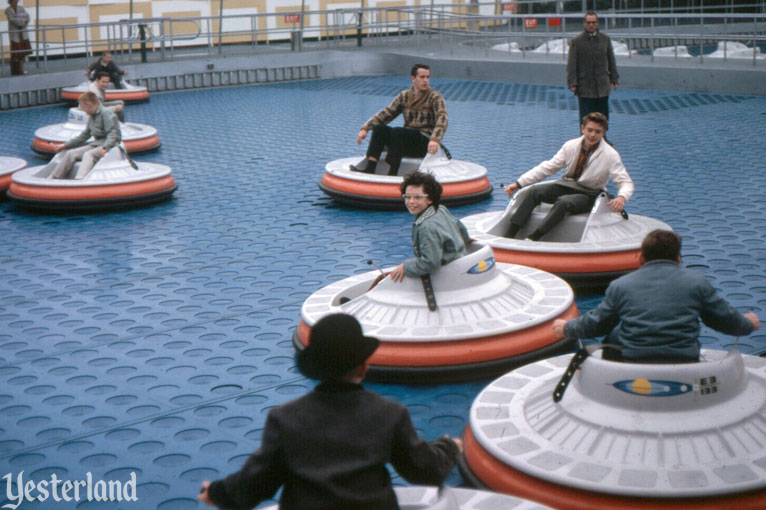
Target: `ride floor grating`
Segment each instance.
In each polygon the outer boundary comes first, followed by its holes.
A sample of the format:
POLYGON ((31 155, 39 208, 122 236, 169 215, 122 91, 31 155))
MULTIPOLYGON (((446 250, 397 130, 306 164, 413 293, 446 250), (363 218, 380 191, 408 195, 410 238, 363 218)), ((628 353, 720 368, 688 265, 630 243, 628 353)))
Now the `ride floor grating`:
MULTIPOLYGON (((90 471, 94 479, 125 480, 136 472, 139 502, 24 503, 20 508, 181 509, 203 508, 194 500, 201 480, 218 478, 238 468, 258 444, 267 410, 308 391, 313 384, 295 371, 291 339, 303 300, 325 284, 370 269, 367 259, 388 267, 411 255, 409 213, 360 210, 337 205, 316 188, 326 161, 364 153, 354 140, 361 124, 410 84, 407 76, 346 78, 156 94, 145 104, 128 106, 127 119, 156 126, 162 141, 161 151, 137 159, 170 165, 180 187, 171 201, 147 208, 106 213, 59 215, 28 212, 0 201, 0 476, 24 472, 25 480, 82 479, 90 471)), ((766 130, 766 97, 622 89, 613 94, 610 139, 620 152, 637 188, 627 211, 660 218, 684 236, 683 263, 703 273, 725 297, 742 311, 755 310, 763 319, 766 306, 766 211, 761 205, 766 178, 763 134, 766 130)), ((496 188, 490 200, 452 210, 458 216, 505 208, 507 201, 500 187, 556 152, 564 141, 579 134, 575 99, 564 87, 438 79, 431 85, 446 92, 450 124, 444 141, 454 157, 485 165, 496 188)), ((407 405, 419 430, 429 439, 463 431, 472 400, 487 381, 444 385, 367 385, 407 405)), ((42 164, 29 148, 35 128, 65 121, 67 108, 52 106, 1 113, 0 155, 25 158, 31 165, 42 164)), ((730 349, 735 339, 704 328, 701 341, 706 348, 730 349)), ((766 353, 766 335, 759 333, 738 340, 742 353, 766 353)), ((582 295, 576 300, 583 312, 599 303, 599 295, 582 295)), ((448 483, 462 483, 455 470, 448 483)))

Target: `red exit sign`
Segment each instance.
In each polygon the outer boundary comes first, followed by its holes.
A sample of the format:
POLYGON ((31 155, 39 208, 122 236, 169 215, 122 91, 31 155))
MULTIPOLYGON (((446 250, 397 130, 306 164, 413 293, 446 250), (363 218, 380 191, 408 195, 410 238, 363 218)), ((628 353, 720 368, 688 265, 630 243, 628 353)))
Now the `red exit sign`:
POLYGON ((285 23, 299 23, 300 21, 300 14, 288 14, 290 15, 285 15, 284 18, 285 23))
POLYGON ((524 21, 524 27, 529 29, 533 29, 538 27, 538 20, 535 18, 525 18, 524 21))

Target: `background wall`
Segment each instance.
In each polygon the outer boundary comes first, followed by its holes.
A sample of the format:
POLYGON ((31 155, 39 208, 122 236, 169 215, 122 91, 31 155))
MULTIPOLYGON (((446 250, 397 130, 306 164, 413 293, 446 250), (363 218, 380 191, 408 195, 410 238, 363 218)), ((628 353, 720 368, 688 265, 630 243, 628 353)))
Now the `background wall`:
MULTIPOLYGON (((34 34, 39 6, 39 27, 58 27, 62 25, 92 24, 103 23, 103 25, 86 28, 70 27, 46 31, 39 39, 45 42, 49 50, 55 53, 64 41, 70 44, 67 53, 72 51, 72 44, 88 40, 93 41, 132 37, 138 40, 137 27, 124 25, 115 29, 114 23, 130 19, 170 18, 176 21, 149 23, 149 31, 159 36, 161 23, 165 33, 189 35, 190 39, 182 44, 208 44, 207 37, 192 38, 201 29, 203 33, 218 33, 221 27, 228 35, 223 38, 223 43, 248 42, 253 39, 253 32, 283 28, 287 33, 300 23, 300 18, 289 13, 301 12, 301 0, 169 0, 159 1, 121 0, 24 0, 19 3, 25 8, 31 19, 29 26, 30 40, 34 41, 34 34), (182 18, 214 17, 210 20, 201 22, 202 27, 193 21, 182 18), (224 16, 222 26, 219 18, 220 14, 224 16), (278 16, 257 16, 271 13, 278 16)), ((305 0, 305 11, 316 11, 365 8, 431 5, 429 0, 305 0)), ((321 25, 344 23, 355 26, 357 13, 336 14, 332 12, 305 16, 304 27, 317 27, 321 25)), ((371 13, 366 16, 368 21, 394 24, 403 16, 386 14, 388 20, 371 13)), ((8 23, 3 15, 0 24, 0 42, 6 50, 8 23)), ((438 1, 439 4, 453 4, 460 10, 467 11, 469 0, 438 1)), ((483 5, 478 11, 485 15, 499 12, 499 0, 496 5, 483 5)), ((91 48, 95 52, 106 49, 107 43, 91 48)), ((255 34, 256 40, 264 41, 266 34, 255 34)), ((328 35, 317 32, 305 34, 309 37, 328 35)), ((289 38, 289 34, 283 33, 280 38, 289 38)))

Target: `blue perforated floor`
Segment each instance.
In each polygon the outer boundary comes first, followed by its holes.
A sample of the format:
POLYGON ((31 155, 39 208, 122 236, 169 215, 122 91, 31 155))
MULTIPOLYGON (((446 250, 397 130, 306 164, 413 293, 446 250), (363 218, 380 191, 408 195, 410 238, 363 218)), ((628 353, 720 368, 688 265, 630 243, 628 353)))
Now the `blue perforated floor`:
MULTIPOLYGON (((179 188, 172 201, 146 209, 72 216, 37 215, 0 202, 0 476, 20 473, 33 480, 85 478, 124 479, 137 473, 139 503, 25 503, 21 508, 200 509, 195 500, 200 480, 218 478, 236 469, 257 446, 267 410, 307 391, 312 385, 293 369, 291 338, 303 299, 328 283, 368 269, 367 258, 390 266, 410 255, 410 216, 405 212, 362 211, 335 205, 318 190, 317 183, 327 160, 364 153, 354 142, 359 126, 410 82, 407 77, 361 77, 152 95, 150 103, 128 107, 128 119, 158 127, 163 149, 139 159, 171 165, 179 188)), ((728 300, 744 311, 766 309, 766 213, 762 205, 766 170, 763 134, 766 130, 766 97, 619 89, 613 97, 610 136, 638 187, 628 210, 662 219, 684 236, 684 263, 704 273, 728 300)), ((451 121, 444 142, 455 157, 486 165, 494 184, 508 183, 526 169, 552 156, 564 141, 578 134, 576 101, 564 87, 434 79, 432 85, 445 92, 451 121)), ((369 385, 409 406, 417 427, 429 438, 462 432, 472 400, 484 383, 434 386, 369 385)), ((20 157, 39 165, 29 146, 36 128, 65 120, 67 108, 56 106, 0 113, 0 155, 20 157)), ((497 187, 491 200, 453 210, 459 216, 505 207, 505 194, 497 187)), ((756 354, 766 352, 766 335, 760 333, 740 340, 741 351, 756 354)), ((702 343, 711 348, 730 347, 734 339, 705 330, 702 343)), ((593 308, 599 296, 578 297, 581 310, 593 308)), ((461 483, 455 472, 449 482, 461 483)))

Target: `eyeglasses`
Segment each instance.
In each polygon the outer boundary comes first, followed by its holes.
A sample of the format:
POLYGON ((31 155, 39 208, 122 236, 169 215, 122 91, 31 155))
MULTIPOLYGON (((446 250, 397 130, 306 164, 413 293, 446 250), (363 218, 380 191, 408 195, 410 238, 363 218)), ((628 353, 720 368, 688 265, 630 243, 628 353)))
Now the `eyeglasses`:
POLYGON ((599 23, 597 19, 596 21, 585 21, 585 24, 597 24, 599 23))
POLYGON ((409 194, 403 194, 402 197, 404 201, 411 200, 422 200, 427 198, 428 196, 427 195, 417 194, 413 195, 409 194))

